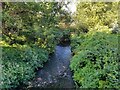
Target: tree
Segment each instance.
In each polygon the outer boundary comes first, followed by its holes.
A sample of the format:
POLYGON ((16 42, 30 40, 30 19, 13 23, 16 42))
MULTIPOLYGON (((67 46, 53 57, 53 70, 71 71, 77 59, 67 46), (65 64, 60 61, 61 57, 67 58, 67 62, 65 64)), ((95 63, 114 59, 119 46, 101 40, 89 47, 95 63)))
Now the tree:
POLYGON ((44 47, 53 46, 53 43, 50 43, 52 44, 48 45, 48 42, 49 44, 51 39, 52 40, 51 42, 57 42, 57 40, 55 41, 54 37, 55 38, 62 34, 56 34, 61 32, 59 32, 60 28, 60 22, 65 23, 69 23, 71 18, 70 17, 68 12, 61 8, 65 5, 63 2, 38 2, 40 3, 32 2, 4 2, 2 6, 3 10, 3 18, 2 22, 3 26, 2 33, 3 31, 3 41, 4 39, 7 43, 8 41, 10 45, 15 44, 22 44, 20 45, 27 44, 39 44, 39 46, 44 47))
POLYGON ((118 20, 118 2, 86 2, 88 3, 84 2, 79 2, 77 5, 77 11, 75 16, 74 17, 74 18, 76 22, 75 22, 77 27, 80 28, 78 27, 84 25, 88 26, 89 30, 91 28, 95 28, 97 25, 111 27, 111 23, 113 23, 118 20))

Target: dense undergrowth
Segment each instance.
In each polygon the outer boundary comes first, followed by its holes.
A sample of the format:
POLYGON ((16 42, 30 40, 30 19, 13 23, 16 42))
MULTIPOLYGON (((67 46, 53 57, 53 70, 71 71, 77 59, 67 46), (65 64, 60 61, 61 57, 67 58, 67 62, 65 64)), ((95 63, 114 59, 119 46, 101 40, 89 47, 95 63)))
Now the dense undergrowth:
POLYGON ((82 43, 76 43, 77 48, 74 50, 75 54, 72 59, 71 61, 71 65, 70 65, 72 72, 73 70, 74 75, 73 77, 76 83, 77 87, 84 88, 120 88, 119 78, 118 67, 118 38, 117 34, 112 34, 108 31, 90 31, 90 32, 85 35, 84 35, 83 41, 82 43))
POLYGON ((1 80, 2 78, 1 87, 2 89, 7 88, 14 88, 22 84, 23 84, 27 85, 30 80, 32 80, 35 75, 35 69, 37 69, 39 67, 43 67, 43 63, 47 61, 48 56, 48 52, 47 52, 43 49, 36 47, 30 48, 32 47, 27 46, 23 46, 21 47, 2 47, 2 75, 1 80))

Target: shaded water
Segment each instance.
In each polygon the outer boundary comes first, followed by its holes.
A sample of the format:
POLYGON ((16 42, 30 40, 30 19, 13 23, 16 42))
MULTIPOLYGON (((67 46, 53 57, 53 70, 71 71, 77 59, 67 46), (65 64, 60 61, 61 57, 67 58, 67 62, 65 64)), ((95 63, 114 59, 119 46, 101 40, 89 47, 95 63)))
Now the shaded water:
POLYGON ((42 69, 38 70, 35 80, 32 82, 31 86, 33 87, 48 88, 73 88, 74 83, 73 82, 71 72, 69 67, 71 56, 71 47, 69 46, 64 47, 60 46, 56 46, 55 51, 55 52, 44 66, 42 69))

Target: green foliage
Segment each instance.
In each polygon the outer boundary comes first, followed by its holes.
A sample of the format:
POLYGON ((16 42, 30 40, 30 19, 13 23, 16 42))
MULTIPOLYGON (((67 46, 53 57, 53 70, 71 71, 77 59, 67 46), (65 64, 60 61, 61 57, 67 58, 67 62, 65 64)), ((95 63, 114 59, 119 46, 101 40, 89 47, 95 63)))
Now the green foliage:
POLYGON ((70 67, 71 67, 71 71, 72 69, 74 73, 74 79, 78 84, 80 88, 120 88, 119 80, 118 67, 118 41, 117 35, 109 34, 111 33, 107 31, 109 30, 105 30, 108 32, 92 31, 90 32, 85 35, 85 38, 81 45, 76 48, 75 52, 76 52, 75 56, 73 56, 70 67))
POLYGON ((32 2, 3 2, 2 5, 2 40, 0 43, 3 45, 0 45, 1 46, 3 47, 2 60, 3 61, 2 66, 3 68, 2 73, 3 71, 2 78, 2 88, 7 88, 16 87, 22 83, 24 84, 33 78, 35 74, 34 70, 38 68, 39 67, 43 67, 43 62, 46 62, 48 57, 48 53, 50 53, 54 51, 54 46, 58 43, 59 39, 66 31, 62 30, 59 26, 60 22, 64 23, 69 23, 70 19, 70 15, 61 8, 65 5, 63 3, 57 2, 38 2, 40 3, 32 2))
POLYGON ((72 51, 76 54, 72 59, 70 67, 74 72, 74 80, 78 83, 79 87, 84 88, 119 88, 118 79, 118 73, 117 54, 118 56, 117 49, 118 44, 117 41, 117 35, 111 34, 108 29, 112 27, 111 24, 117 21, 118 17, 118 2, 82 2, 78 3, 77 7, 77 11, 75 15, 71 18, 70 14, 61 8, 66 4, 62 2, 38 2, 40 3, 32 2, 2 2, 2 41, 0 44, 2 43, 3 50, 2 61, 3 61, 2 66, 2 73, 3 71, 2 80, 2 88, 7 88, 16 87, 22 83, 26 84, 30 80, 35 76, 34 70, 38 68, 43 66, 43 62, 47 61, 48 53, 54 52, 54 46, 58 43, 60 38, 65 34, 71 34, 71 41, 72 51), (72 25, 71 23, 72 19, 74 19, 72 25))
POLYGON ((36 45, 41 46, 39 47, 45 48, 50 54, 50 52, 54 52, 55 45, 59 42, 59 39, 64 35, 62 34, 69 33, 69 32, 67 29, 66 31, 59 28, 52 27, 50 28, 46 28, 42 29, 45 30, 43 32, 39 31, 37 31, 35 35, 38 37, 39 37, 36 43, 36 45))
POLYGON ((75 54, 75 49, 81 45, 84 41, 85 37, 85 34, 82 34, 82 33, 79 35, 73 33, 72 35, 71 33, 71 44, 72 50, 75 54))
POLYGON ((2 4, 3 10, 2 9, 3 18, 2 22, 3 26, 3 40, 10 44, 8 45, 18 44, 22 45, 27 44, 33 46, 31 45, 35 44, 43 48, 45 48, 52 53, 54 45, 58 42, 58 39, 57 39, 61 34, 61 36, 63 35, 59 32, 61 31, 62 32, 64 31, 60 30, 59 24, 60 22, 64 23, 65 22, 69 23, 70 18, 69 14, 62 9, 63 4, 58 2, 38 2, 40 3, 32 2, 6 2, 2 4))
POLYGON ((74 17, 74 18, 76 22, 75 21, 76 25, 76 29, 77 27, 79 31, 79 28, 81 28, 81 25, 86 25, 90 30, 90 28, 94 28, 96 25, 107 26, 110 28, 112 23, 113 23, 118 20, 118 2, 79 2, 77 5, 77 11, 74 17))
POLYGON ((43 62, 46 62, 48 57, 48 53, 44 50, 37 47, 33 47, 33 48, 27 46, 22 47, 24 46, 18 48, 14 47, 3 47, 2 50, 3 50, 2 53, 2 77, 1 88, 12 88, 16 87, 22 83, 24 84, 28 84, 28 81, 32 80, 35 75, 35 69, 37 69, 39 67, 43 67, 43 62))

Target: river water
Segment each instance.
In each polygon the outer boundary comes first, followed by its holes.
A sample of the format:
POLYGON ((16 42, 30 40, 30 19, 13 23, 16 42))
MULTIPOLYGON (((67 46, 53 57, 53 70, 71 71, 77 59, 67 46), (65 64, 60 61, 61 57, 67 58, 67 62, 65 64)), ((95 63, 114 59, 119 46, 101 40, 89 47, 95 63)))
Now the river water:
POLYGON ((72 88, 74 87, 74 83, 73 81, 71 72, 69 67, 71 56, 71 47, 69 46, 64 47, 62 46, 57 46, 55 47, 55 51, 54 53, 44 66, 42 69, 38 70, 36 77, 34 81, 31 85, 32 87, 47 88, 72 88))

